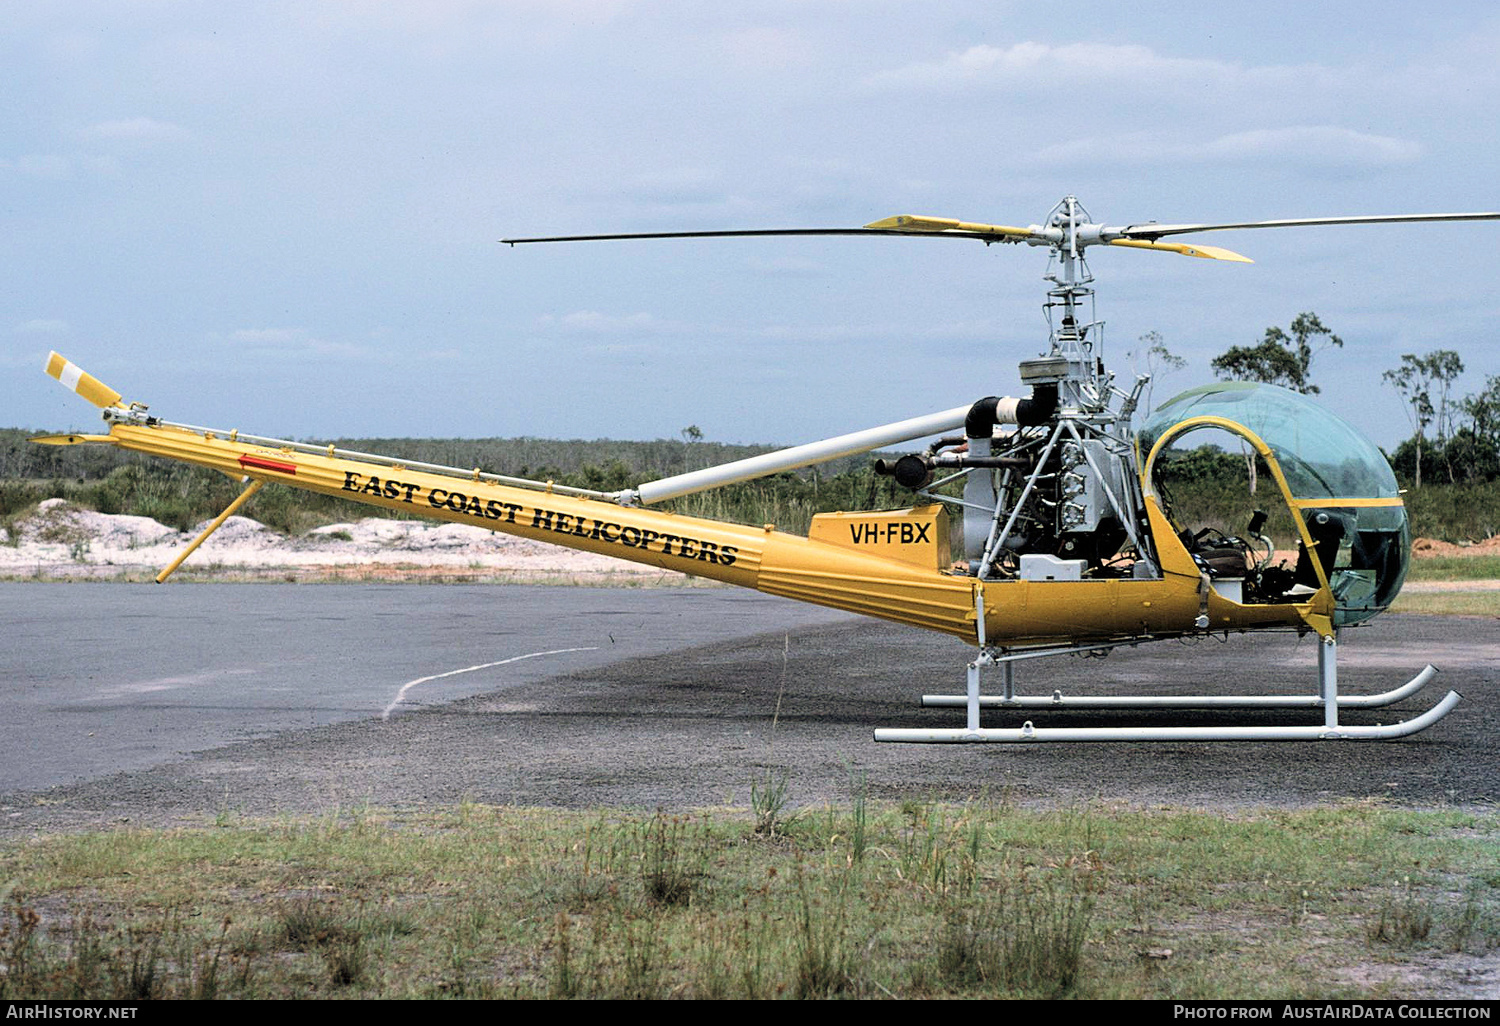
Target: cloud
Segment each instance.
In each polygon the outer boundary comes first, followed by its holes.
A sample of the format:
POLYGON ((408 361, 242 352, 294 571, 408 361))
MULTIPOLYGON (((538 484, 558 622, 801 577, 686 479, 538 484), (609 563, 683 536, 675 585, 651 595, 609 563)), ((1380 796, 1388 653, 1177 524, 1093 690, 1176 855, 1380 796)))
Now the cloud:
MULTIPOLYGON (((1255 111, 1259 120, 1280 118, 1291 112, 1321 110, 1320 119, 1349 109, 1368 110, 1372 103, 1386 106, 1425 101, 1426 89, 1416 87, 1404 69, 1377 64, 1258 64, 1210 58, 1169 56, 1140 44, 1075 43, 1056 45, 1026 41, 1006 47, 979 45, 933 60, 908 64, 869 75, 861 84, 868 93, 954 96, 957 103, 981 102, 989 113, 1028 109, 1032 103, 1071 103, 1069 124, 1095 114, 1117 123, 1145 117, 1156 121, 1208 116, 1221 123, 1225 111, 1255 111)), ((1476 73, 1464 69, 1460 74, 1471 80, 1476 73)))
POLYGON ((570 332, 589 334, 624 334, 657 333, 669 330, 672 326, 648 313, 642 312, 625 315, 611 315, 591 310, 580 310, 557 317, 552 315, 543 315, 536 320, 540 327, 557 328, 570 332))
POLYGON ((21 334, 45 334, 52 335, 65 333, 70 329, 70 325, 65 320, 37 318, 22 322, 15 327, 15 332, 21 334))
POLYGON ((304 338, 306 334, 305 329, 241 329, 230 333, 231 342, 255 345, 287 345, 304 338))
POLYGON ((700 168, 681 167, 651 172, 637 176, 625 184, 620 192, 627 198, 642 202, 670 204, 683 203, 721 203, 727 198, 718 171, 700 168))
POLYGON ((1034 155, 1043 164, 1112 162, 1138 164, 1208 164, 1229 165, 1270 161, 1293 163, 1315 170, 1351 170, 1387 167, 1412 163, 1423 156, 1423 146, 1413 141, 1327 125, 1309 126, 1302 125, 1234 132, 1201 143, 1168 138, 1154 133, 1137 133, 1107 137, 1091 137, 1045 147, 1034 155))
POLYGON ((70 178, 74 171, 73 161, 65 156, 48 154, 29 154, 14 158, 0 158, 0 171, 11 171, 25 176, 39 179, 58 180, 70 178))
POLYGON ((86 138, 100 140, 122 140, 153 141, 172 137, 186 132, 181 126, 147 117, 137 117, 125 119, 99 122, 81 129, 79 134, 86 138))
POLYGON ((608 342, 585 346, 579 355, 616 358, 643 357, 659 357, 667 354, 668 350, 655 342, 643 341, 639 342, 608 342))
POLYGON ((1410 163, 1422 157, 1423 146, 1413 141, 1359 132, 1334 126, 1290 126, 1282 128, 1246 131, 1219 137, 1205 148, 1210 159, 1235 160, 1270 156, 1303 159, 1326 166, 1337 165, 1381 166, 1410 163))
POLYGON ((1202 86, 1227 79, 1243 78, 1245 68, 1225 62, 1205 59, 1163 57, 1145 46, 1130 44, 1075 43, 1058 46, 1028 41, 1001 48, 983 43, 934 61, 920 62, 881 72, 866 78, 865 86, 881 91, 970 89, 976 86, 1030 86, 1051 91, 1075 83, 1088 83, 1095 87, 1104 82, 1127 79, 1145 83, 1154 81, 1173 91, 1184 83, 1202 86))
POLYGON ((95 154, 71 156, 55 154, 29 154, 13 158, 0 158, 0 172, 10 172, 30 178, 47 181, 65 181, 74 179, 77 175, 109 178, 120 173, 120 162, 112 156, 95 154))
POLYGON ((368 348, 351 343, 322 339, 301 328, 267 328, 263 329, 241 329, 230 332, 227 343, 255 353, 283 356, 332 356, 348 358, 368 359, 377 355, 368 348))
POLYGON ((771 71, 784 75, 790 67, 808 66, 820 57, 819 48, 797 31, 781 27, 754 26, 739 29, 726 33, 721 39, 720 55, 742 67, 771 71))
POLYGON ((883 321, 812 325, 773 324, 749 331, 751 337, 778 342, 827 344, 856 343, 877 346, 894 345, 900 347, 927 341, 947 343, 957 340, 993 340, 995 332, 994 323, 986 321, 944 321, 940 323, 915 322, 901 323, 883 321))

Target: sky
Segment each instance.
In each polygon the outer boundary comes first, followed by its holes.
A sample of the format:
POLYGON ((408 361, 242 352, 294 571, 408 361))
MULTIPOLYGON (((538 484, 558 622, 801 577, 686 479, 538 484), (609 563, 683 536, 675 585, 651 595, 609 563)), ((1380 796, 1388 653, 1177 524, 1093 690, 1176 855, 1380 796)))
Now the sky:
MULTIPOLYGON (((751 0, 730 4, 636 0, 198 3, 155 0, 0 3, 0 424, 43 430, 95 430, 97 411, 41 373, 54 349, 166 420, 279 437, 449 437, 676 438, 692 424, 710 441, 797 444, 1022 391, 1015 365, 1045 350, 1045 250, 945 240, 839 236, 501 246, 507 236, 744 228, 853 227, 901 212, 1027 226, 1073 194, 1097 222, 1213 222, 1337 215, 1500 210, 1500 9, 1490 2, 1171 4, 751 0)), ((1325 403, 1387 448, 1412 433, 1399 397, 1381 378, 1407 354, 1456 349, 1467 367, 1455 393, 1477 392, 1500 367, 1495 335, 1500 222, 1226 232, 1189 238, 1249 255, 1252 265, 1108 248, 1090 250, 1106 360, 1123 380, 1148 331, 1189 364, 1154 384, 1156 400, 1213 378, 1210 359, 1310 310, 1345 341, 1312 363, 1325 403)))

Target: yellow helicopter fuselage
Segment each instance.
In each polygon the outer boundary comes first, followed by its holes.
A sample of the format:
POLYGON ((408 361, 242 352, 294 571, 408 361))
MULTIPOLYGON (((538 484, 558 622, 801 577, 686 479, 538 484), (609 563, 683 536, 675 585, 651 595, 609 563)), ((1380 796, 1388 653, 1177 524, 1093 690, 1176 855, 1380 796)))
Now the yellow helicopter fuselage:
POLYGON ((1159 579, 981 580, 953 569, 946 512, 936 505, 889 511, 821 513, 813 518, 808 538, 776 530, 773 525, 745 526, 562 493, 493 483, 475 470, 472 479, 349 458, 330 448, 327 454, 247 443, 231 433, 188 430, 178 426, 114 423, 107 435, 56 436, 55 443, 98 442, 206 467, 239 478, 270 482, 429 518, 477 526, 953 635, 971 644, 1022 646, 1116 642, 1189 633, 1198 630, 1232 631, 1278 626, 1324 626, 1325 592, 1299 604, 1241 605, 1207 587, 1199 570, 1151 497, 1147 509, 1162 564, 1159 579))

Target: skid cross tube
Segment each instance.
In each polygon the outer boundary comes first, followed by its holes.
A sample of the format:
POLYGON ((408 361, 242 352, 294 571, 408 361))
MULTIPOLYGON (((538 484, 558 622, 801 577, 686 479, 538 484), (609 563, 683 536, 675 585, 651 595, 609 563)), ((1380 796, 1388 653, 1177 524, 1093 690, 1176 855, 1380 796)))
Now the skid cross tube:
POLYGON ((1052 649, 996 655, 984 648, 967 669, 967 695, 927 695, 922 704, 928 707, 965 707, 967 715, 964 728, 879 728, 874 733, 875 741, 902 743, 1028 743, 1050 741, 1174 741, 1379 740, 1399 738, 1422 731, 1444 717, 1461 698, 1451 690, 1435 707, 1410 720, 1385 725, 1361 726, 1340 725, 1338 718, 1339 709, 1381 708, 1414 695, 1439 672, 1430 664, 1403 686, 1374 696, 1339 696, 1337 685, 1337 641, 1331 636, 1319 640, 1317 695, 1231 696, 1111 696, 1066 698, 1056 691, 1050 697, 1014 695, 1013 661, 1080 650, 1052 649), (982 728, 979 712, 990 709, 1323 709, 1322 726, 1113 727, 1037 728, 1029 720, 1019 728, 982 728), (981 696, 979 683, 982 668, 999 663, 1004 669, 1004 696, 981 696))

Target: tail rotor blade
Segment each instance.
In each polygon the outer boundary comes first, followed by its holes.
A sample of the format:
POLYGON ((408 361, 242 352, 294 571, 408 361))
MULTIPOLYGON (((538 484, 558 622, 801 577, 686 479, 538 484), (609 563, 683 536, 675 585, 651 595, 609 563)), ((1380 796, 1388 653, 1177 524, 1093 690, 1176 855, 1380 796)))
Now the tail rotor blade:
POLYGON ((123 407, 121 394, 85 372, 53 350, 49 356, 45 369, 48 374, 91 403, 100 408, 123 407))

